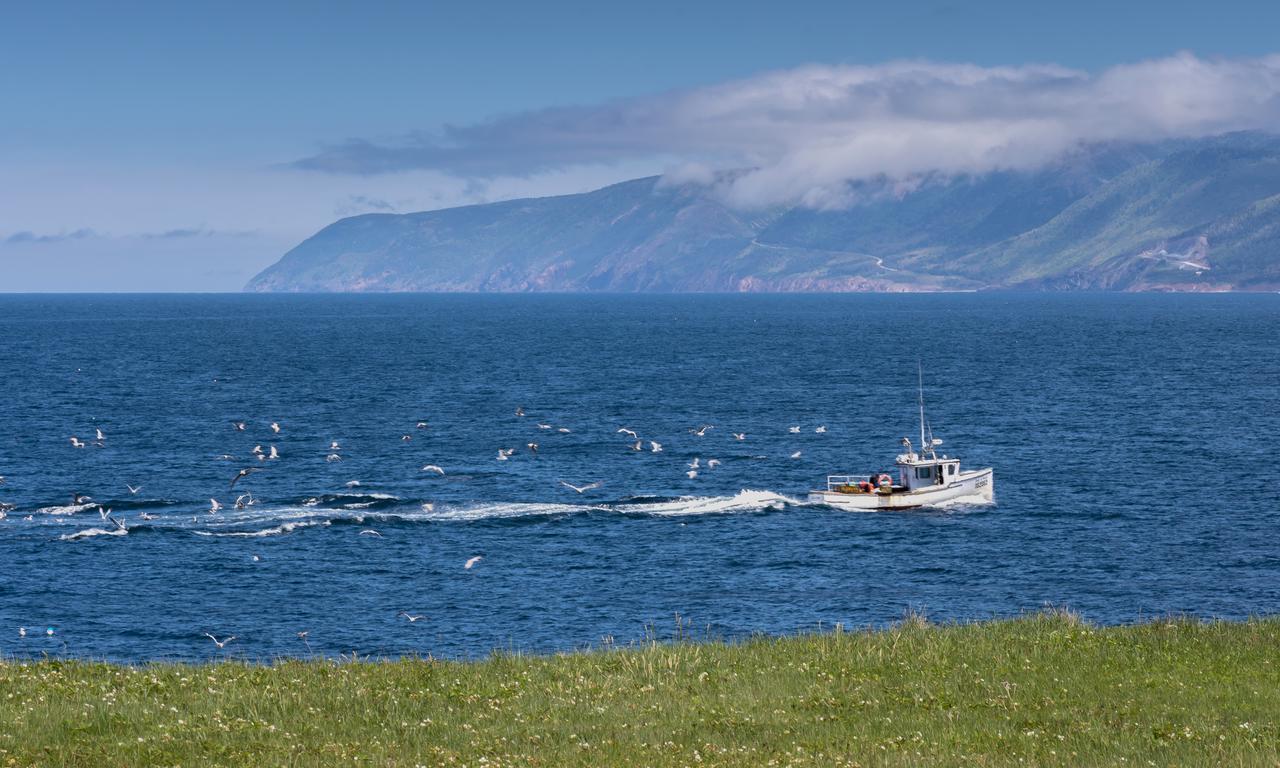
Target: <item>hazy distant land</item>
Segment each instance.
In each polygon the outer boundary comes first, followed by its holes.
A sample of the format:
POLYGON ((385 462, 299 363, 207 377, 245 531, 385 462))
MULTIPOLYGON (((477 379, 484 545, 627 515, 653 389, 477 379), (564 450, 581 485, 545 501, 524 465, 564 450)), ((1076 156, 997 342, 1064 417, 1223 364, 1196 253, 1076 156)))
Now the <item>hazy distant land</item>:
POLYGON ((617 292, 798 292, 971 290, 1017 288, 1044 290, 1211 291, 1280 289, 1280 136, 1239 133, 1199 140, 1091 146, 1037 171, 1000 171, 977 176, 915 179, 909 187, 885 180, 851 185, 846 207, 824 211, 798 206, 744 212, 721 201, 714 184, 674 183, 661 177, 637 179, 581 194, 520 200, 408 214, 370 214, 340 219, 297 246, 247 284, 248 291, 617 292))

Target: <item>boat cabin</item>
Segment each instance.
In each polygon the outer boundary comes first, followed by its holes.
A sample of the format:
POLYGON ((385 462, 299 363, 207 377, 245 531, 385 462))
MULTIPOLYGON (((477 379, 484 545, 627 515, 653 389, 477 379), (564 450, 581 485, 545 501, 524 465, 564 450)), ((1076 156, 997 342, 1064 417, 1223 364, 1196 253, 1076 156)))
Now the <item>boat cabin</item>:
POLYGON ((911 454, 904 454, 897 457, 896 464, 899 468, 900 484, 904 490, 916 490, 932 486, 945 485, 956 480, 960 472, 958 459, 950 458, 946 456, 926 458, 911 454))
POLYGON ((896 482, 887 473, 873 473, 869 476, 837 475, 828 476, 828 491, 842 493, 876 493, 880 494, 914 492, 948 485, 957 480, 960 474, 960 459, 944 455, 938 456, 933 447, 942 444, 940 440, 931 440, 919 454, 915 452, 909 438, 902 438, 906 452, 896 457, 895 464, 898 468, 898 477, 896 482))

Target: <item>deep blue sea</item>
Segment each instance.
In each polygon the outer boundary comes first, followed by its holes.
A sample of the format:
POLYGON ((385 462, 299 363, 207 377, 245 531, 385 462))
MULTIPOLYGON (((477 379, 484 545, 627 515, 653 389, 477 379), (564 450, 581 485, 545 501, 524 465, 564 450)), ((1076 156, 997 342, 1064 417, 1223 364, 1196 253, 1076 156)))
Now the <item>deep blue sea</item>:
POLYGON ((1015 615, 1052 603, 1108 624, 1171 613, 1233 618, 1280 612, 1280 295, 963 294, 796 296, 0 296, 0 502, 15 505, 0 522, 0 655, 50 654, 132 661, 323 654, 481 656, 495 649, 545 652, 675 635, 728 638, 891 623, 911 608, 940 621, 1015 615), (996 502, 903 512, 850 513, 804 502, 828 474, 890 468, 902 436, 917 434, 917 360, 922 362, 931 429, 967 467, 994 466, 996 502), (237 637, 219 653, 204 633, 237 637), (560 483, 600 486, 578 494, 560 483), (127 527, 101 519, 98 504, 127 527), (623 427, 646 441, 638 452, 623 427))

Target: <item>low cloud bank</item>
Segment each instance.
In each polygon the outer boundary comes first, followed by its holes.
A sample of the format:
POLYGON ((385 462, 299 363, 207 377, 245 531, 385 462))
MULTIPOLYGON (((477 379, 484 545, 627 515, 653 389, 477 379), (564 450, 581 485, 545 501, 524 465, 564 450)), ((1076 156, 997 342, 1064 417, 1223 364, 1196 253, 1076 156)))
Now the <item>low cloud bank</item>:
POLYGON ((1090 73, 1051 65, 996 67, 905 61, 873 66, 807 66, 720 84, 593 106, 550 108, 383 142, 356 138, 294 163, 292 167, 341 174, 374 174, 426 169, 472 179, 524 176, 558 169, 659 157, 674 158, 680 181, 699 183, 715 178, 730 201, 746 207, 798 201, 820 208, 846 203, 844 185, 850 181, 880 177, 907 179, 925 173, 957 174, 1038 167, 1085 143, 1190 138, 1238 130, 1271 129, 1280 124, 1280 55, 1246 59, 1208 59, 1185 53, 1090 73), (751 167, 749 172, 719 178, 706 170, 712 167, 751 167))

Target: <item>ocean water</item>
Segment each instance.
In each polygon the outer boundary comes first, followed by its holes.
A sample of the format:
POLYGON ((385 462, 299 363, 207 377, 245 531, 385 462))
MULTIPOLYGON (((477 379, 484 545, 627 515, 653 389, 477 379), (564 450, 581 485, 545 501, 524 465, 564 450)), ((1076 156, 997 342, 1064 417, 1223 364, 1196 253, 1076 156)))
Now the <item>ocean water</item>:
POLYGON ((132 661, 323 654, 481 656, 495 649, 546 652, 683 634, 724 638, 889 623, 911 608, 943 621, 1014 615, 1053 603, 1110 624, 1170 613, 1236 618, 1280 609, 1280 295, 967 294, 807 296, 0 296, 0 502, 15 505, 0 522, 0 655, 50 654, 132 661), (923 361, 930 426, 966 467, 994 466, 996 502, 905 512, 850 513, 804 502, 828 474, 889 468, 902 436, 916 434, 916 361, 923 361), (237 638, 218 652, 204 633, 237 638), (237 510, 234 500, 247 491, 257 502, 237 510), (127 527, 100 518, 99 503, 127 527), (622 427, 646 440, 638 452, 622 427), (561 483, 599 486, 579 494, 561 483), (259 461, 254 446, 280 456, 259 461))

